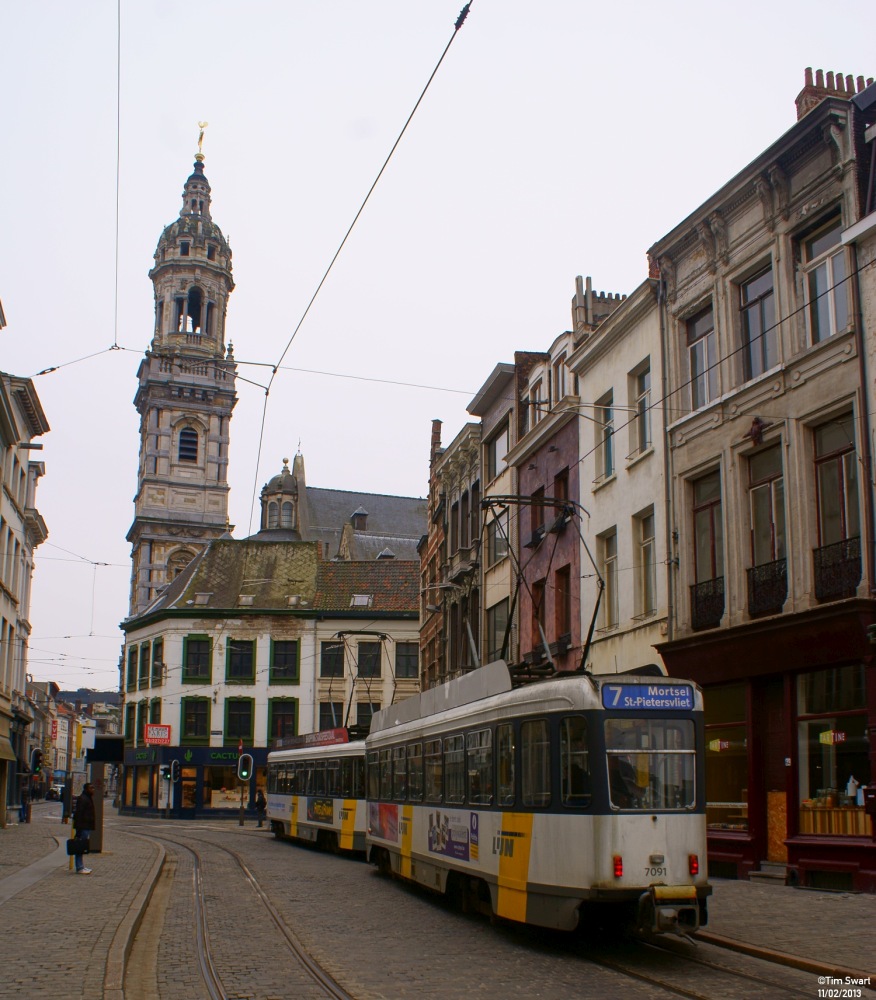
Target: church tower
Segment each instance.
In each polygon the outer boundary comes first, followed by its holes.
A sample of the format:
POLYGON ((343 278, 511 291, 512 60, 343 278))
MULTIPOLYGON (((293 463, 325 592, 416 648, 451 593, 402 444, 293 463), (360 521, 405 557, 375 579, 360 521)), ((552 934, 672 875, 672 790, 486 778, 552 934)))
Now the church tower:
POLYGON ((227 473, 230 419, 236 402, 236 367, 231 344, 224 346, 227 302, 234 287, 230 246, 211 216, 211 188, 205 176, 200 142, 192 173, 185 183, 180 216, 161 233, 149 276, 154 284, 155 315, 154 336, 138 371, 139 386, 133 403, 140 414, 140 453, 134 521, 127 535, 132 547, 131 615, 142 613, 159 593, 209 541, 229 531, 227 473))

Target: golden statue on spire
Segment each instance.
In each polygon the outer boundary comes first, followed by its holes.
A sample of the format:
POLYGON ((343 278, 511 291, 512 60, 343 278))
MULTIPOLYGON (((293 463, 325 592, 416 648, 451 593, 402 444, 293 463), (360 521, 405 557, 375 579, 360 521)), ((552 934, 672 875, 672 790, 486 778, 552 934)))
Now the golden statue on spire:
POLYGON ((202 146, 204 138, 205 130, 209 123, 205 121, 198 122, 199 129, 198 146, 198 152, 195 157, 196 161, 203 162, 205 158, 202 150, 202 146))

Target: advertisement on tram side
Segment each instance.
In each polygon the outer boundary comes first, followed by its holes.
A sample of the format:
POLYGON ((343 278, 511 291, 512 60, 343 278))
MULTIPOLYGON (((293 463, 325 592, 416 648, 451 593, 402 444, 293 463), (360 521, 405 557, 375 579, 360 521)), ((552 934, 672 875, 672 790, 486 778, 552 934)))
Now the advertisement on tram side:
POLYGON ((395 843, 399 843, 398 805, 393 804, 368 802, 368 822, 370 833, 374 837, 395 843))
POLYGON ((471 812, 455 812, 445 813, 440 810, 429 813, 428 848, 430 853, 439 854, 456 860, 469 861, 478 859, 478 814, 471 812))
POLYGON ((306 812, 307 820, 312 822, 323 823, 331 825, 334 819, 334 815, 333 800, 329 798, 308 798, 306 812))

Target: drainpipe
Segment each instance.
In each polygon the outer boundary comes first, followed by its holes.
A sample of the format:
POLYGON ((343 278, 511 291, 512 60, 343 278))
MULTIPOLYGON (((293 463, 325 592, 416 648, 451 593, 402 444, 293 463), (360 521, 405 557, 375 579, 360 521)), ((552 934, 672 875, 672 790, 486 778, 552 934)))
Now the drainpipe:
POLYGON ((672 481, 671 449, 666 428, 668 421, 668 389, 665 310, 665 280, 659 277, 657 289, 660 331, 661 370, 663 394, 663 427, 662 431, 663 445, 665 526, 667 593, 667 642, 672 642, 674 634, 674 595, 675 577, 673 573, 674 561, 672 546, 672 525, 671 521, 672 507, 671 501, 672 481))

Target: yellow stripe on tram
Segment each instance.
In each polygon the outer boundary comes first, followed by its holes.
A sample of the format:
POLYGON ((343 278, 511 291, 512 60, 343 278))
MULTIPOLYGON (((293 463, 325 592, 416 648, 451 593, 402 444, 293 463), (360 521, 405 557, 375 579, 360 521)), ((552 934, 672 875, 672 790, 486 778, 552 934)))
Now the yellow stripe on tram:
POLYGON ((339 846, 341 850, 354 850, 354 834, 357 804, 355 799, 344 799, 342 807, 342 816, 339 846))
POLYGON ((400 827, 401 853, 401 866, 400 873, 402 877, 410 879, 412 875, 412 866, 411 861, 413 833, 413 807, 405 804, 402 808, 402 815, 400 827))
POLYGON ((290 837, 297 837, 298 833, 297 827, 298 823, 298 806, 299 800, 298 796, 292 796, 291 800, 290 823, 290 837))
POLYGON ((493 850, 499 857, 498 892, 498 916, 517 921, 525 921, 526 915, 528 871, 532 839, 533 813, 503 813, 501 817, 501 826, 494 839, 493 850))

